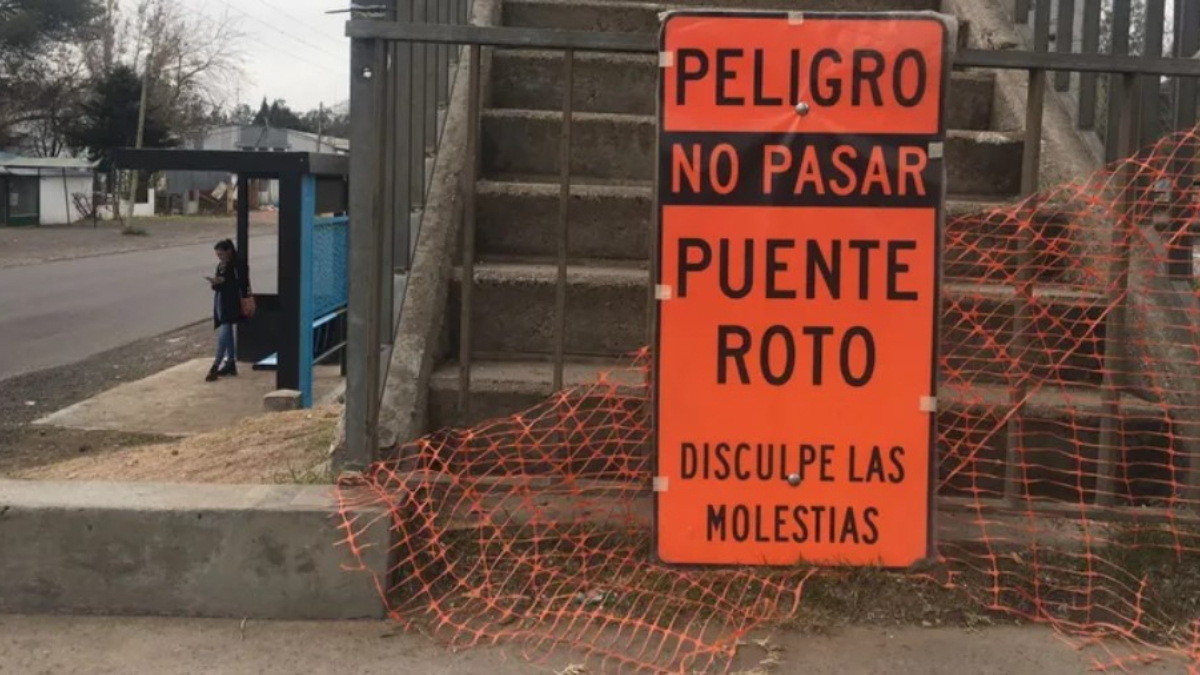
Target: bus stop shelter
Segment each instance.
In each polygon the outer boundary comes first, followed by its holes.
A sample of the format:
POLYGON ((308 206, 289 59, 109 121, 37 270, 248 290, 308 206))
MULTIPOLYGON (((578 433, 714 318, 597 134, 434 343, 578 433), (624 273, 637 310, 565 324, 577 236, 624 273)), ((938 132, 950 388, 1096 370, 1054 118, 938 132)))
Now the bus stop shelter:
POLYGON ((348 193, 349 157, 339 155, 297 152, 258 152, 157 149, 116 149, 113 163, 121 170, 224 172, 237 175, 236 243, 240 256, 248 261, 250 253, 250 211, 244 188, 251 179, 279 180, 277 293, 273 295, 254 293, 258 309, 255 317, 238 327, 238 359, 260 368, 275 368, 277 389, 299 391, 303 408, 312 406, 313 366, 338 355, 344 368, 349 234, 348 193))

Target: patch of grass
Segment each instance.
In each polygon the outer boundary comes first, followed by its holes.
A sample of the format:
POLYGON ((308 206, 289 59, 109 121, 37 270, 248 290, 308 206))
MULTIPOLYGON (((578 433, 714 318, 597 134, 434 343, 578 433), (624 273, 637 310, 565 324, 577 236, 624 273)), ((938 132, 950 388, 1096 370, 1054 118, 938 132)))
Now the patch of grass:
POLYGON ((296 441, 302 445, 304 452, 304 460, 301 467, 291 466, 274 476, 274 482, 281 484, 331 484, 336 482, 329 456, 329 449, 334 441, 337 429, 337 416, 327 420, 323 420, 316 430, 296 441))
POLYGON ((148 236, 149 234, 146 229, 133 223, 126 223, 121 229, 121 234, 125 236, 148 236))

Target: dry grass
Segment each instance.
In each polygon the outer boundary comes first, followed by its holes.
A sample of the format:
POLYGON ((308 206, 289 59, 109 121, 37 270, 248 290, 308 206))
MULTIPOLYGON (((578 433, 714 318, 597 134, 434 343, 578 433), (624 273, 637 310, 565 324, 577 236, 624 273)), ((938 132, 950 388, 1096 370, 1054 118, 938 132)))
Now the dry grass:
POLYGON ((308 410, 255 416, 223 430, 195 436, 176 442, 129 447, 100 455, 79 456, 62 462, 17 472, 12 477, 21 479, 244 484, 282 483, 331 483, 327 463, 327 451, 335 433, 340 407, 324 407, 308 410))

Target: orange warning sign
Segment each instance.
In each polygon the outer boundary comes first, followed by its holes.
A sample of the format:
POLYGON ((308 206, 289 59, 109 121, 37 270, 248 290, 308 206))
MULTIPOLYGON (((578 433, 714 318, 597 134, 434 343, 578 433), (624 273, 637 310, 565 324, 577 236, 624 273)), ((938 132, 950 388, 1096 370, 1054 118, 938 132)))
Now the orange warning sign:
POLYGON ((944 198, 943 106, 950 38, 945 18, 931 14, 726 13, 705 11, 670 13, 660 35, 659 210, 655 368, 655 534, 658 557, 666 563, 755 565, 830 564, 905 566, 931 555, 940 228, 944 198))

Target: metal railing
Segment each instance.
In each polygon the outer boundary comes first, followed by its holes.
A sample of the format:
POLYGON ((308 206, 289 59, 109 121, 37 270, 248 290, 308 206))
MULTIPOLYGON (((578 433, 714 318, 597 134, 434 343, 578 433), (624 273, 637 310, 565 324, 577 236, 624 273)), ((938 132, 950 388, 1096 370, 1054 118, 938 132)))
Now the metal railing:
MULTIPOLYGON (((473 349, 471 339, 476 232, 475 193, 479 169, 481 102, 481 55, 484 48, 523 48, 562 51, 564 87, 559 153, 559 197, 555 259, 556 277, 553 329, 553 384, 558 389, 563 383, 565 360, 568 208, 571 178, 569 157, 572 134, 572 98, 575 56, 578 52, 657 53, 657 38, 654 34, 614 33, 377 21, 350 21, 346 34, 353 39, 356 69, 381 63, 386 50, 397 44, 451 46, 466 45, 468 57, 469 97, 468 157, 463 211, 458 400, 460 415, 470 403, 473 349)), ((1107 75, 1121 95, 1114 98, 1114 120, 1121 120, 1118 144, 1123 157, 1133 153, 1138 142, 1137 111, 1141 80, 1165 77, 1200 78, 1200 60, 1121 54, 1071 53, 1049 50, 1051 6, 1048 1, 1035 4, 1033 50, 959 50, 953 67, 1026 71, 1029 75, 1025 116, 1025 139, 1021 169, 1021 192, 1029 196, 1040 190, 1041 142, 1044 106, 1050 72, 1107 75)), ((1014 340, 1027 340, 1035 311, 1033 275, 1029 273, 1033 242, 1025 232, 1018 255, 1017 301, 1014 311, 1014 340)), ((374 381, 352 377, 349 384, 347 425, 367 423, 368 415, 348 408, 367 405, 363 396, 378 404, 374 381)), ((1018 433, 1008 433, 1007 458, 1011 467, 1005 481, 1005 492, 1010 502, 1018 495, 1018 433)), ((1127 287, 1129 250, 1114 242, 1124 261, 1115 263, 1113 273, 1118 279, 1111 300, 1119 305, 1127 287)), ((389 178, 385 173, 369 184, 352 183, 359 204, 380 197, 389 178)), ((387 126, 393 123, 371 105, 353 110, 354 124, 387 126)), ((1116 415, 1109 415, 1101 432, 1103 459, 1115 452, 1117 442, 1116 415)), ((1122 351, 1120 321, 1106 334, 1105 355, 1114 357, 1122 351)), ((1105 381, 1105 411, 1120 410, 1119 384, 1105 381)), ((1025 390, 1024 385, 1014 388, 1012 424, 1019 425, 1025 390)), ((351 301, 351 328, 371 310, 351 301)), ((359 96, 353 100, 370 100, 370 85, 358 77, 359 96)), ((386 238, 384 219, 378 213, 372 217, 379 237, 386 238)), ((351 342, 354 353, 373 353, 367 342, 351 342)), ((371 273, 369 265, 352 263, 354 274, 365 277, 371 273)), ((362 264, 371 260, 366 252, 358 251, 362 264)), ((652 284, 648 284, 648 301, 653 308, 652 284)), ((363 138, 375 138, 368 130, 359 129, 363 138)), ((358 437, 367 438, 371 432, 366 428, 358 437)), ((355 156, 356 166, 368 160, 355 156)))
MULTIPOLYGON (((351 310, 348 320, 348 348, 356 355, 347 366, 346 444, 358 451, 347 456, 353 465, 364 466, 370 457, 364 449, 377 447, 377 430, 381 392, 387 376, 387 352, 397 329, 404 294, 396 294, 396 278, 408 272, 421 228, 454 76, 457 71, 459 52, 451 43, 354 39, 351 44, 351 176, 370 178, 352 183, 351 208, 357 225, 351 238, 351 310)), ((468 23, 472 0, 376 0, 375 4, 355 9, 351 23, 403 22, 408 25, 425 26, 468 23)))
MULTIPOLYGON (((1122 56, 1131 55, 1185 59, 1200 59, 1200 0, 1050 0, 1047 17, 1038 14, 1042 9, 1031 0, 1013 0, 1012 15, 1026 39, 1036 39, 1041 24, 1048 25, 1055 54, 1083 53, 1122 56)), ((1054 90, 1064 98, 1079 130, 1095 132, 1097 153, 1107 162, 1120 158, 1119 124, 1106 124, 1121 104, 1120 93, 1095 73, 1075 73, 1059 70, 1053 77, 1054 90)), ((1139 105, 1141 112, 1137 138, 1139 146, 1145 146, 1171 130, 1190 127, 1197 121, 1197 81, 1184 77, 1163 77, 1158 86, 1146 86, 1141 90, 1139 105)))

